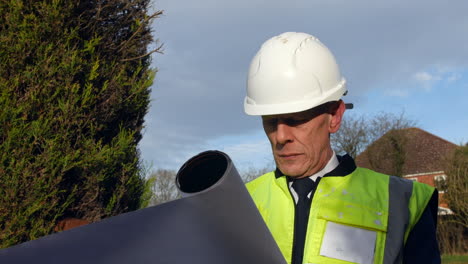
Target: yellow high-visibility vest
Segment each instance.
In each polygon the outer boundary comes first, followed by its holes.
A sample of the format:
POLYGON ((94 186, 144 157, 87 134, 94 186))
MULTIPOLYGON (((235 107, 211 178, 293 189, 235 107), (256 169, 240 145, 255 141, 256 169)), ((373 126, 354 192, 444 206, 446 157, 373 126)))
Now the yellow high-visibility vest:
MULTIPOLYGON (((401 263, 404 245, 409 233, 420 218, 435 189, 428 185, 378 173, 364 168, 357 168, 349 174, 344 176, 331 176, 323 177, 318 185, 311 204, 305 244, 303 263, 334 263, 339 264, 360 263, 356 259, 360 259, 359 252, 371 253, 371 263, 401 263), (344 238, 337 244, 344 243, 343 248, 339 248, 333 243, 334 235, 342 229, 347 230, 344 238), (374 248, 362 249, 362 245, 370 242, 374 248)), ((295 205, 285 176, 276 177, 274 172, 269 172, 247 184, 247 188, 286 260, 290 263, 293 245, 295 205)))

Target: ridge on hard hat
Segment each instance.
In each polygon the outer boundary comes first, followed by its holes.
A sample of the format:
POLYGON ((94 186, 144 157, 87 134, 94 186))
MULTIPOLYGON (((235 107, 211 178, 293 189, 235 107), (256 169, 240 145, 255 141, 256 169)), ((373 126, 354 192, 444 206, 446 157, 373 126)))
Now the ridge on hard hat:
POLYGON ((346 92, 346 81, 341 75, 339 68, 333 55, 328 48, 313 36, 305 33, 287 32, 269 39, 265 42, 252 60, 248 74, 247 87, 247 95, 244 101, 244 110, 249 115, 264 115, 283 114, 304 111, 330 101, 338 101, 346 92))

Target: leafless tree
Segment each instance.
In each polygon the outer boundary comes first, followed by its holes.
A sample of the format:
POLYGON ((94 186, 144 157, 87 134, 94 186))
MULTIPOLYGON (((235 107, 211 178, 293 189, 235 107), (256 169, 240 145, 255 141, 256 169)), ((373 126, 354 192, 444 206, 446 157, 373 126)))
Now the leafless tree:
POLYGON ((463 226, 468 229, 468 143, 467 145, 458 147, 451 158, 449 159, 448 166, 446 170, 447 177, 446 182, 446 187, 445 198, 450 206, 451 210, 456 214, 455 222, 456 221, 463 226))
POLYGON ((266 173, 271 170, 264 168, 259 169, 254 167, 251 167, 245 171, 241 173, 241 177, 242 179, 245 183, 249 182, 266 173))
POLYGON ((271 162, 260 168, 252 167, 250 167, 247 169, 240 172, 242 180, 246 183, 251 181, 262 175, 266 173, 274 170, 275 168, 274 162, 271 162))
POLYGON ((150 180, 154 182, 152 188, 153 196, 150 205, 155 205, 174 200, 180 198, 180 194, 176 186, 175 181, 176 175, 176 171, 163 169, 159 169, 150 175, 150 180))
POLYGON ((394 130, 400 130, 406 128, 413 127, 417 126, 417 122, 406 117, 404 111, 399 114, 388 113, 384 112, 380 112, 369 120, 370 127, 369 125, 370 140, 370 144, 376 140, 381 137, 389 131, 394 130))
POLYGON ((337 153, 347 153, 353 157, 356 157, 369 143, 370 138, 368 128, 369 124, 366 119, 362 116, 347 116, 342 122, 340 129, 336 134, 332 134, 332 143, 334 148, 337 153))
POLYGON ((399 130, 405 128, 416 126, 417 122, 406 117, 403 112, 397 115, 392 113, 381 112, 373 116, 357 115, 345 115, 344 117, 339 131, 331 135, 332 145, 334 149, 337 153, 347 153, 354 158, 367 148, 371 143, 378 139, 391 130, 399 130))
POLYGON ((468 250, 468 239, 467 235, 468 229, 468 144, 457 148, 452 155, 447 159, 445 171, 447 176, 446 180, 437 182, 439 190, 443 189, 445 192, 443 198, 448 204, 454 214, 450 215, 439 215, 438 224, 438 240, 441 251, 445 254, 465 254, 468 250))

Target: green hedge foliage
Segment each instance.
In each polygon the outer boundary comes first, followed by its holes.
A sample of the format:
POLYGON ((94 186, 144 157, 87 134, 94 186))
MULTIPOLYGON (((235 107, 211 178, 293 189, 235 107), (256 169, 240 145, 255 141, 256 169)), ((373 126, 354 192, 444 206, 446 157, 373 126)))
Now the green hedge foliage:
POLYGON ((149 103, 150 88, 156 71, 150 68, 150 54, 160 49, 148 50, 153 42, 150 27, 151 21, 160 15, 160 10, 148 16, 149 0, 85 0, 79 1, 57 0, 7 0, 0 3, 0 247, 6 247, 50 234, 58 221, 63 218, 74 217, 93 221, 140 208, 148 201, 147 186, 137 147, 149 103))

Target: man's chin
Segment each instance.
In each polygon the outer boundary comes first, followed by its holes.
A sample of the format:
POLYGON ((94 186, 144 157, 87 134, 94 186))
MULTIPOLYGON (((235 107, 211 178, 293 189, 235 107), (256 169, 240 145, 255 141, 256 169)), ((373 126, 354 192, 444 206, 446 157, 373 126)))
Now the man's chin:
POLYGON ((291 177, 295 178, 303 176, 304 172, 298 168, 294 168, 293 166, 279 166, 280 171, 285 175, 291 177))

